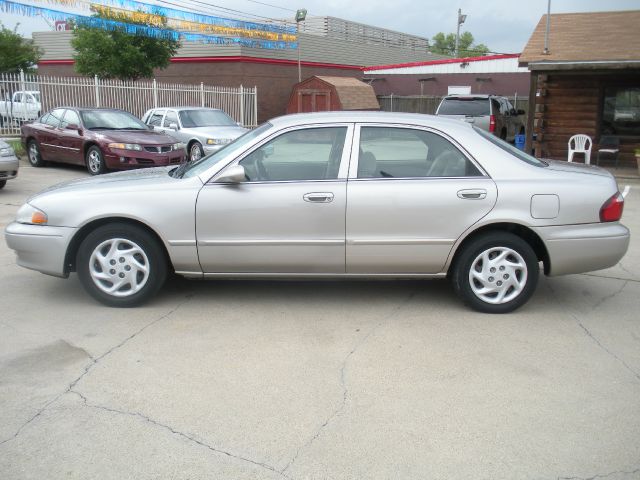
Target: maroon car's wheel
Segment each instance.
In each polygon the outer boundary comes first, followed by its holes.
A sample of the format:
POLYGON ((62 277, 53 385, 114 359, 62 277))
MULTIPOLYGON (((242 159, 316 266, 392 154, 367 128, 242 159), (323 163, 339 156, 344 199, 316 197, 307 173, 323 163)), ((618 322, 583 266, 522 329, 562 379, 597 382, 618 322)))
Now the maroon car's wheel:
POLYGON ((29 163, 34 167, 40 167, 44 165, 44 162, 42 158, 38 144, 35 140, 30 140, 28 144, 27 150, 29 163))
POLYGON ((91 175, 98 175, 106 172, 106 167, 103 154, 99 147, 95 146, 91 146, 87 151, 85 161, 86 159, 86 163, 87 169, 91 175))

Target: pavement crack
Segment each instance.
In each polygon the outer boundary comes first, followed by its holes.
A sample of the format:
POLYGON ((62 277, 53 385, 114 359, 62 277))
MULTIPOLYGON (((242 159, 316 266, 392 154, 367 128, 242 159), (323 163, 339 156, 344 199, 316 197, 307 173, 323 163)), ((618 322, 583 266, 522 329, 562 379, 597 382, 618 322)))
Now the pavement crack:
POLYGON ((619 295, 625 289, 629 282, 628 280, 625 280, 622 285, 621 288, 611 294, 605 296, 600 299, 592 308, 594 310, 607 301, 612 299, 619 295))
POLYGON ((625 278, 612 276, 595 274, 589 273, 582 273, 577 275, 581 276, 594 277, 599 278, 616 280, 623 281, 627 282, 640 283, 640 280, 631 278, 625 278))
POLYGON ((568 477, 557 477, 556 480, 595 480, 601 478, 606 478, 615 475, 632 475, 640 473, 640 468, 630 471, 626 471, 622 470, 610 472, 605 474, 597 474, 593 476, 587 477, 572 476, 568 477))
POLYGON ((23 430, 43 413, 49 406, 57 401, 64 395, 70 392, 99 362, 109 355, 152 326, 176 312, 181 307, 192 299, 195 294, 188 294, 183 301, 178 304, 168 312, 148 323, 98 357, 93 357, 88 354, 91 361, 85 366, 83 371, 76 379, 71 382, 65 390, 48 402, 31 417, 19 427, 15 433, 10 437, 0 441, 0 446, 18 437, 23 430))
POLYGON ((337 407, 329 414, 321 425, 317 428, 315 432, 304 444, 299 447, 294 455, 284 468, 279 472, 283 474, 294 464, 302 452, 310 447, 319 437, 328 425, 338 416, 342 413, 346 406, 349 394, 349 390, 346 378, 346 373, 350 359, 382 325, 403 309, 410 300, 416 295, 417 291, 413 292, 390 312, 386 315, 363 336, 356 343, 343 359, 340 368, 340 383, 342 390, 342 397, 337 407))
POLYGON ((291 478, 270 465, 231 452, 220 448, 214 447, 196 438, 191 434, 180 431, 167 424, 161 422, 139 412, 133 412, 96 404, 90 403, 86 396, 76 390, 71 389, 67 392, 77 395, 82 401, 86 407, 105 411, 117 414, 135 417, 155 426, 165 429, 171 433, 207 449, 212 452, 242 461, 267 470, 277 474, 285 478, 291 478))
MULTIPOLYGON (((640 374, 635 370, 624 360, 600 342, 600 340, 587 328, 573 311, 567 309, 567 313, 572 317, 575 322, 592 341, 602 350, 617 361, 638 380, 640 380, 640 374)), ((561 303, 556 292, 548 281, 547 285, 557 303, 561 303)), ((626 281, 621 290, 613 294, 608 296, 601 300, 598 305, 604 303, 602 302, 620 293, 626 284, 626 281)))

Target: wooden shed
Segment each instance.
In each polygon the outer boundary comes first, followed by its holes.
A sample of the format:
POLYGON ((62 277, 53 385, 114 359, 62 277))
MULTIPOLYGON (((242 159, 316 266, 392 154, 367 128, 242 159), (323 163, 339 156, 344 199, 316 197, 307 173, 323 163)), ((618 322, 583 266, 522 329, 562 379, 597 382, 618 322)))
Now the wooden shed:
POLYGON ((372 86, 352 77, 314 76, 297 84, 293 88, 287 107, 287 114, 296 113, 347 110, 379 110, 379 104, 372 86))
POLYGON ((531 72, 530 106, 527 130, 527 149, 534 147, 536 156, 557 159, 567 159, 569 137, 575 134, 586 134, 592 138, 593 146, 591 158, 593 163, 601 144, 616 138, 619 143, 619 160, 621 165, 635 166, 634 149, 640 147, 640 48, 640 9, 635 11, 551 14, 548 52, 544 51, 545 41, 546 15, 542 17, 520 57, 520 63, 527 66, 531 72))

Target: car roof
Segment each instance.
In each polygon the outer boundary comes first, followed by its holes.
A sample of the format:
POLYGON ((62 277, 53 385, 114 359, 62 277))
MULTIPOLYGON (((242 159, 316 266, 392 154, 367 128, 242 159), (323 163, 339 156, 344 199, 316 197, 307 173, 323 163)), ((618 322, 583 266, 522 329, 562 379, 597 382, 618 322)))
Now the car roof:
POLYGON ((279 116, 268 121, 275 126, 292 126, 313 123, 324 123, 343 122, 403 124, 424 126, 431 127, 435 129, 470 129, 473 127, 468 123, 459 120, 424 114, 395 112, 373 111, 332 111, 328 112, 302 113, 279 116))
POLYGON ((222 111, 221 109, 217 108, 202 107, 184 106, 179 107, 171 106, 158 106, 160 107, 155 107, 148 110, 149 111, 160 110, 164 110, 168 109, 180 111, 183 110, 207 110, 222 111))
POLYGON ((452 95, 448 95, 444 98, 448 99, 453 98, 463 98, 482 99, 486 99, 496 97, 496 95, 486 94, 450 94, 452 95))

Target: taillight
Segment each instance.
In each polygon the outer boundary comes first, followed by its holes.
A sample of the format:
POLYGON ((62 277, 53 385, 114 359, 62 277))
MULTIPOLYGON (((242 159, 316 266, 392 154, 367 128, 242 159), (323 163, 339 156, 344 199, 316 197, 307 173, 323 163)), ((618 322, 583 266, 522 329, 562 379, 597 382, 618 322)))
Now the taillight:
POLYGON ((612 222, 620 220, 623 212, 624 202, 624 197, 618 191, 604 203, 601 208, 599 214, 601 222, 612 222))
POLYGON ((496 115, 490 115, 489 132, 491 133, 495 132, 496 125, 495 116, 496 115))

